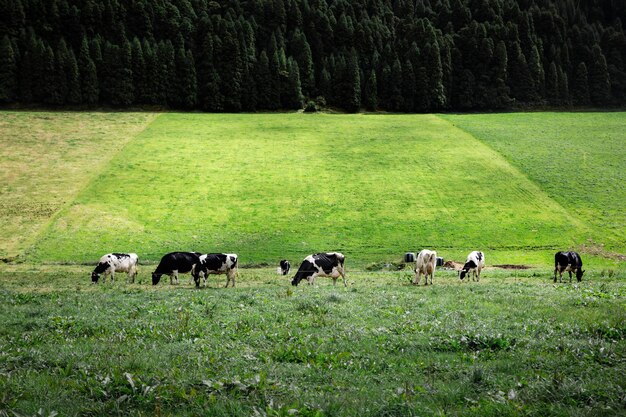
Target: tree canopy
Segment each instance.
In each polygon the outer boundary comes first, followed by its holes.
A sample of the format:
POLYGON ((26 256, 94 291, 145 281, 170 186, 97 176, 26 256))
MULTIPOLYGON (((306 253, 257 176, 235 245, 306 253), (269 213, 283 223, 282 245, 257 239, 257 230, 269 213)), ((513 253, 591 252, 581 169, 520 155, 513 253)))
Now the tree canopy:
POLYGON ((575 0, 241 0, 210 1, 206 0, 0 0, 0 103, 57 106, 111 106, 156 105, 174 109, 233 112, 300 108, 311 99, 348 111, 363 109, 409 112, 464 110, 494 110, 515 107, 537 107, 547 105, 605 106, 626 104, 626 36, 621 22, 626 18, 626 3, 620 0, 596 0, 588 3, 575 0))

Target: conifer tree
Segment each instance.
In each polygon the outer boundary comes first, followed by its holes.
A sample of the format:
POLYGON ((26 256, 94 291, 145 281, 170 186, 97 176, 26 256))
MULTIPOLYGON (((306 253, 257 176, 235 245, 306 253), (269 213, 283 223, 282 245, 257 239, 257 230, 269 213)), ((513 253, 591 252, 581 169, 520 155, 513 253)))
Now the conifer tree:
POLYGON ((287 69, 288 75, 285 84, 284 93, 281 97, 282 105, 285 109, 298 109, 302 108, 303 98, 301 90, 300 77, 299 73, 300 73, 297 62, 290 56, 287 61, 287 69))
POLYGON ((365 84, 365 88, 363 94, 363 104, 366 109, 370 111, 374 111, 378 109, 377 85, 376 72, 372 68, 365 84))
POLYGON ((78 62, 80 77, 80 84, 82 103, 89 105, 97 104, 99 95, 98 81, 96 67, 90 55, 89 47, 86 36, 84 36, 81 45, 79 53, 78 62))
POLYGON ((597 105, 604 105, 609 104, 610 98, 610 83, 606 59, 599 45, 595 44, 592 49, 592 61, 589 66, 589 71, 588 73, 590 98, 593 103, 597 105))
POLYGON ((18 84, 17 77, 17 64, 12 46, 8 36, 6 34, 0 42, 0 103, 12 103, 16 98, 18 84))
POLYGON ((585 105, 589 104, 590 100, 588 73, 586 65, 584 62, 580 62, 576 69, 573 80, 572 85, 572 97, 575 104, 580 105, 585 105))

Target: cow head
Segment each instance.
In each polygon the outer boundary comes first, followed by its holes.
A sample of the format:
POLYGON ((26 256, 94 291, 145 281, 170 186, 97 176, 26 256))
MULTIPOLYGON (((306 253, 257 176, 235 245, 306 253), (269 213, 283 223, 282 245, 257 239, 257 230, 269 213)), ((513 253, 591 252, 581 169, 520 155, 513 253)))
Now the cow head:
POLYGON ((152 281, 153 285, 157 285, 159 282, 162 275, 163 274, 159 273, 153 272, 152 275, 152 281))
POLYGON ((97 284, 100 276, 101 275, 96 272, 94 272, 96 271, 92 272, 91 277, 92 283, 97 284))
POLYGON ((297 286, 302 279, 303 278, 295 276, 291 282, 291 283, 293 286, 297 286))
POLYGON ((586 270, 581 270, 579 267, 576 271, 576 277, 578 282, 581 282, 582 280, 583 275, 585 271, 586 270))
POLYGON ((468 270, 466 269, 462 269, 461 271, 460 269, 459 276, 460 280, 463 280, 467 274, 468 272, 468 270))

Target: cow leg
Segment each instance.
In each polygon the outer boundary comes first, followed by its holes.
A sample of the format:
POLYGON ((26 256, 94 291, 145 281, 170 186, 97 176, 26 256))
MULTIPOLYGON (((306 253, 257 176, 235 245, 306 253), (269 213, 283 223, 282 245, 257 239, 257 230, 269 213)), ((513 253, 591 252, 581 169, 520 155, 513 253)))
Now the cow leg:
POLYGON ((415 277, 413 281, 414 286, 415 285, 419 285, 419 282, 421 278, 421 271, 420 271, 416 269, 415 273, 415 277))
POLYGON ((347 287, 347 282, 345 274, 345 270, 342 269, 340 272, 343 280, 344 286, 345 287, 347 287))
POLYGON ((571 269, 568 271, 569 275, 569 281, 571 284, 572 280, 572 271, 571 269))
POLYGON ((111 281, 114 283, 115 282, 114 277, 114 272, 112 269, 110 273, 111 277, 111 281))
POLYGON ((554 278, 553 282, 556 283, 557 281, 557 269, 558 269, 555 265, 554 274, 554 278))

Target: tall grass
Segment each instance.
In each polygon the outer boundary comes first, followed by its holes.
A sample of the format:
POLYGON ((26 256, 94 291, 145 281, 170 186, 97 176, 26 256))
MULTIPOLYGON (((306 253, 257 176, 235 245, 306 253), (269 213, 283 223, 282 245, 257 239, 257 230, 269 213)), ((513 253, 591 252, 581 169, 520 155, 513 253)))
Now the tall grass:
POLYGON ((20 264, 0 269, 0 313, 4 319, 0 332, 0 412, 22 415, 44 414, 75 415, 314 415, 369 416, 392 415, 616 415, 624 410, 626 331, 624 271, 620 270, 613 278, 601 277, 597 269, 581 284, 552 285, 549 270, 529 270, 512 273, 488 269, 480 283, 460 283, 454 272, 438 271, 433 287, 407 285, 407 272, 350 272, 351 287, 333 287, 328 280, 319 279, 317 285, 292 288, 286 278, 278 277, 270 268, 242 270, 238 288, 225 290, 213 287, 197 290, 188 285, 151 287, 147 270, 139 271, 143 283, 90 285, 87 268, 57 266, 38 268, 20 264))

